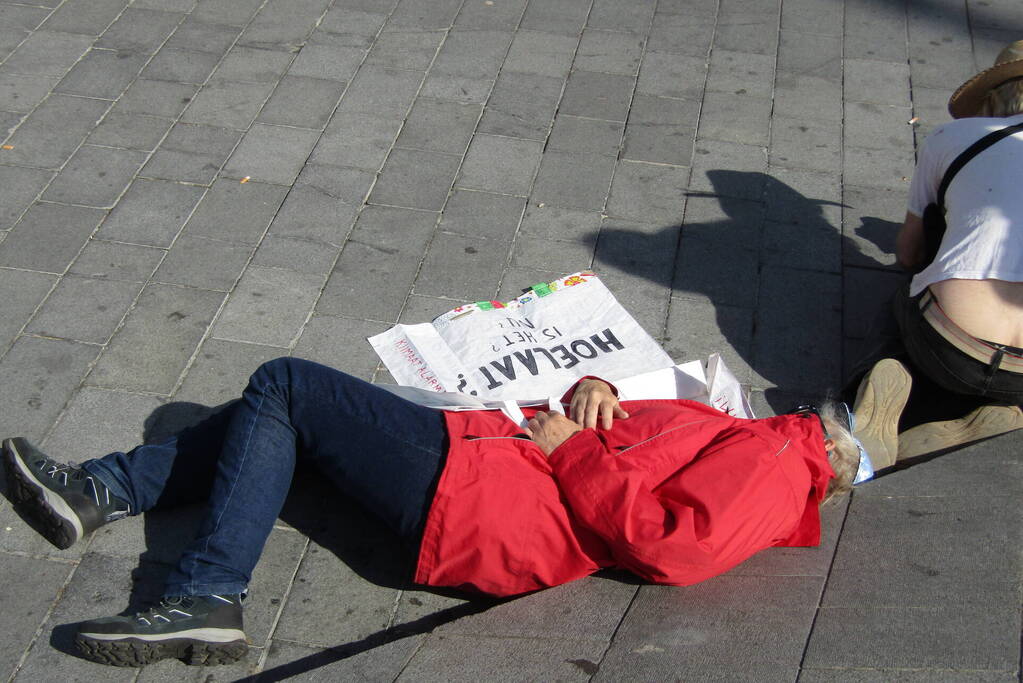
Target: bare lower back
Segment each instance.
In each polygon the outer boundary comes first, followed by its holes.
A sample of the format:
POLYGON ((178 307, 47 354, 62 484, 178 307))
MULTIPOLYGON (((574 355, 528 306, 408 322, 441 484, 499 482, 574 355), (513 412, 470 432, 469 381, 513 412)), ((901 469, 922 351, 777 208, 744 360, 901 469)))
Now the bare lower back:
POLYGON ((930 285, 930 289, 940 303, 943 310, 955 323, 972 336, 994 342, 1023 348, 1023 282, 1010 282, 999 280, 974 280, 950 279, 930 285))

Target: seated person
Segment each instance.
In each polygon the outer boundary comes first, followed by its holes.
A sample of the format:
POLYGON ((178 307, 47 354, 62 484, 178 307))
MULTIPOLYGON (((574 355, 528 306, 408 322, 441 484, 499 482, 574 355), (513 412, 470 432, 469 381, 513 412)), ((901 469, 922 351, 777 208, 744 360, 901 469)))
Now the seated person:
POLYGON ((859 452, 835 407, 757 420, 736 419, 703 404, 682 400, 618 401, 614 387, 596 378, 581 379, 564 397, 569 416, 527 408, 528 428, 522 429, 498 411, 443 412, 413 404, 382 388, 310 361, 282 357, 258 368, 238 402, 169 440, 73 465, 52 460, 20 437, 4 441, 4 460, 12 497, 26 513, 38 518, 48 540, 64 549, 107 522, 156 508, 206 501, 202 526, 168 578, 161 604, 134 616, 101 618, 81 624, 75 641, 86 657, 103 663, 137 666, 173 656, 205 665, 235 661, 247 652, 240 600, 290 487, 296 460, 307 461, 419 549, 414 582, 506 597, 567 582, 604 568, 624 568, 654 583, 687 585, 718 575, 767 547, 816 545, 820 536, 819 505, 829 496, 849 489, 859 466, 859 452))
POLYGON ((1023 427, 1023 415, 1018 406, 1023 400, 1023 194, 1018 187, 1023 171, 1023 131, 1000 140, 966 163, 949 184, 944 202, 947 227, 934 260, 927 264, 923 210, 937 199, 939 187, 951 163, 973 143, 992 132, 1023 121, 1023 40, 1004 48, 993 66, 967 81, 950 99, 949 110, 956 120, 935 129, 922 146, 910 189, 908 212, 896 243, 899 264, 916 275, 893 297, 892 316, 878 324, 880 344, 853 374, 854 382, 862 377, 853 406, 859 426, 856 432, 878 470, 901 460, 931 453, 1023 427))

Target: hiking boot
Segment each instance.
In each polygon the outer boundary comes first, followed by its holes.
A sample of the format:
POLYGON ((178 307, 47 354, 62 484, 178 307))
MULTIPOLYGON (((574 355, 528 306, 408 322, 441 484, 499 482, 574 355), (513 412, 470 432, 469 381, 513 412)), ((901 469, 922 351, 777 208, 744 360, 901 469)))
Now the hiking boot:
POLYGON ((14 438, 3 441, 4 462, 10 495, 14 502, 24 507, 25 512, 38 521, 42 535, 56 547, 65 550, 87 534, 109 522, 127 516, 130 512, 128 503, 112 494, 102 482, 81 467, 53 461, 23 438, 14 438))
POLYGON ((1023 413, 1018 406, 986 405, 976 409, 962 418, 921 424, 908 430, 899 436, 898 453, 898 460, 906 459, 952 448, 1012 431, 1023 427, 1023 413))
POLYGON ((898 426, 900 417, 909 397, 912 380, 908 371, 902 363, 892 358, 887 358, 877 362, 860 383, 853 408, 856 425, 854 436, 861 442, 873 465, 874 471, 893 466, 898 455, 899 443, 898 426))
POLYGON ((232 663, 244 657, 248 650, 247 640, 243 631, 242 606, 243 595, 208 595, 165 598, 156 607, 132 616, 117 616, 88 621, 80 624, 75 640, 77 647, 86 658, 96 662, 118 666, 141 667, 165 658, 179 658, 194 666, 232 663))

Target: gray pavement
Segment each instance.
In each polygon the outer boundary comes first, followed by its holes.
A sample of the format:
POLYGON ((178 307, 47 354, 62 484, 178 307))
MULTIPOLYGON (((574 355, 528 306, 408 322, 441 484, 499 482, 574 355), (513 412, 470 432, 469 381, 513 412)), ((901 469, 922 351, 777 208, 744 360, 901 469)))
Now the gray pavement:
MULTIPOLYGON (((765 415, 838 385, 866 332, 866 323, 895 281, 892 246, 919 141, 941 121, 949 92, 1023 32, 1023 4, 1015 0, 0 0, 0 436, 23 434, 76 461, 166 433, 236 395, 259 362, 289 353, 389 382, 364 338, 395 323, 424 321, 464 300, 510 298, 533 283, 592 266, 674 358, 685 361, 720 350, 765 415)), ((639 586, 620 574, 603 575, 501 604, 414 590, 402 578, 407 561, 381 529, 310 476, 299 483, 257 569, 246 619, 253 649, 243 665, 196 670, 172 660, 140 670, 99 667, 70 654, 72 623, 125 610, 151 597, 196 520, 196 509, 148 515, 106 527, 71 550, 55 552, 0 502, 0 672, 17 681, 227 681, 262 671, 264 680, 461 680, 1020 681, 1022 437, 1010 434, 873 482, 827 511, 821 548, 767 551, 726 575, 691 588, 639 586)))

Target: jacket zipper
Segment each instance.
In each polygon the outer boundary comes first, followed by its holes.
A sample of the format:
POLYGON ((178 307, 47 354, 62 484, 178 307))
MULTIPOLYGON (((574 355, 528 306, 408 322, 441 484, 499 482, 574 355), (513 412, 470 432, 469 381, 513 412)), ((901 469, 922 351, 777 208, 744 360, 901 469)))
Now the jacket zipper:
POLYGON ((483 440, 505 440, 510 439, 519 440, 532 441, 529 437, 523 434, 524 435, 510 436, 484 437, 469 435, 464 435, 463 439, 472 441, 483 440))
POLYGON ((677 430, 707 421, 709 420, 699 420, 674 427, 674 428, 659 433, 651 436, 638 443, 630 445, 619 449, 619 455, 653 440, 677 430))

